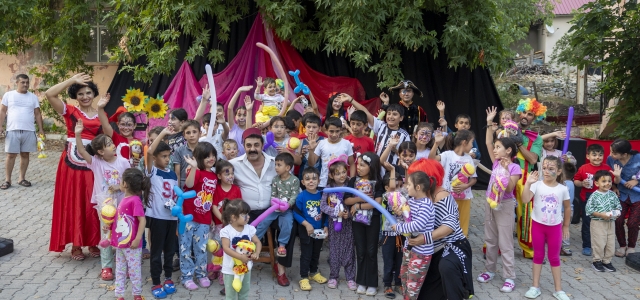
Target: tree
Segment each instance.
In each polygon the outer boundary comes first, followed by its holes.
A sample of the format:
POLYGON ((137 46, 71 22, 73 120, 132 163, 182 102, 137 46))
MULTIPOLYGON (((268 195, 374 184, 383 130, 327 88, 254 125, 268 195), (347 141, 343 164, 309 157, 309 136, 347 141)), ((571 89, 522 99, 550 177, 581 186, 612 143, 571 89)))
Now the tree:
POLYGON ((614 131, 613 136, 629 139, 636 139, 640 138, 640 79, 640 52, 638 48, 640 33, 640 18, 637 1, 597 0, 582 6, 571 22, 572 26, 567 34, 556 45, 554 49, 553 60, 582 68, 592 65, 601 67, 606 77, 605 81, 599 85, 599 93, 603 93, 609 98, 619 98, 619 103, 612 111, 610 120, 618 124, 614 131))

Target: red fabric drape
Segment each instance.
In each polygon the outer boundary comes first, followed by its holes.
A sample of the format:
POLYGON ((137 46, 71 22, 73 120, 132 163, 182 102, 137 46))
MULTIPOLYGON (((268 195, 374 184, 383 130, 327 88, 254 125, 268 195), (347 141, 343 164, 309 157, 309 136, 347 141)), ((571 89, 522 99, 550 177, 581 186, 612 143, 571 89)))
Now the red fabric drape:
MULTIPOLYGON (((183 108, 188 112, 189 118, 193 118, 198 106, 198 102, 195 100, 197 96, 201 94, 202 90, 199 85, 190 66, 187 61, 184 61, 179 70, 168 87, 163 97, 170 109, 183 108)), ((169 113, 167 113, 164 119, 150 119, 149 124, 152 129, 155 126, 166 126, 167 122, 169 119, 169 113)), ((156 97, 156 95, 148 95, 152 97, 156 97)))

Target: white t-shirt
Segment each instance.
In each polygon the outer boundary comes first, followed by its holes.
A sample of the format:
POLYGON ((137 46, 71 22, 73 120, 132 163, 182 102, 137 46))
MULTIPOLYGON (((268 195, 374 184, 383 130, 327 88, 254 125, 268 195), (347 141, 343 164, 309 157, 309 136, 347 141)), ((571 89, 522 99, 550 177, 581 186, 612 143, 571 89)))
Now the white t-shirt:
POLYGON ((330 143, 328 139, 322 139, 318 144, 314 151, 315 155, 317 155, 322 162, 322 166, 319 185, 320 187, 324 187, 327 185, 328 175, 329 171, 328 166, 329 161, 342 155, 345 155, 350 158, 353 154, 353 148, 350 142, 344 139, 342 139, 337 143, 334 144, 330 143))
MULTIPOLYGON (((228 225, 220 230, 220 237, 229 239, 230 246, 233 250, 235 245, 238 241, 245 239, 251 241, 252 237, 256 234, 256 227, 249 225, 245 225, 241 233, 234 229, 232 225, 228 225)), ((224 252, 221 273, 229 275, 234 275, 233 269, 234 265, 233 258, 224 252)), ((248 263, 249 271, 251 268, 248 263)))
POLYGON ((563 212, 562 214, 563 201, 568 201, 570 198, 567 187, 561 184, 558 184, 554 187, 547 186, 544 182, 539 181, 532 184, 530 189, 534 196, 532 219, 538 223, 550 226, 558 225, 563 222, 563 212))
POLYGON ((419 151, 416 154, 416 160, 420 159, 421 158, 428 158, 429 155, 431 150, 430 148, 425 148, 425 150, 419 151))
POLYGON ((263 106, 273 106, 280 107, 282 103, 284 100, 284 96, 280 94, 276 94, 272 96, 271 96, 267 94, 256 94, 256 99, 261 101, 263 102, 263 106))
POLYGON ((150 177, 151 185, 151 190, 150 207, 145 210, 145 215, 151 217, 164 220, 177 220, 177 218, 171 215, 171 209, 175 204, 177 196, 173 190, 173 186, 177 185, 177 177, 176 173, 168 168, 164 170, 159 169, 153 166, 151 172, 146 174, 146 175, 150 177))
MULTIPOLYGON (((206 134, 203 136, 199 138, 199 142, 208 142, 212 144, 216 150, 217 154, 217 159, 226 159, 223 154, 223 134, 224 130, 223 126, 220 125, 216 127, 218 128, 214 128, 213 135, 211 140, 208 140, 206 134)), ((218 124, 214 125, 215 126, 218 124)))
POLYGON ((18 130, 35 131, 35 117, 34 110, 40 107, 38 99, 33 93, 29 92, 22 94, 15 90, 4 93, 1 104, 7 107, 7 118, 6 129, 7 131, 18 130))
MULTIPOLYGON (((451 183, 457 176, 461 169, 465 164, 470 163, 475 166, 474 162, 471 156, 466 153, 462 156, 457 155, 454 151, 446 151, 440 154, 441 162, 445 172, 443 183, 443 188, 450 192, 452 191, 451 183)), ((468 188, 464 191, 465 195, 465 199, 472 199, 473 197, 471 190, 471 188, 468 188)), ((477 177, 477 172, 470 177, 474 178, 477 177)))
POLYGON ((100 201, 109 196, 109 187, 110 187, 117 192, 112 195, 117 204, 124 197, 124 193, 118 189, 120 185, 124 171, 131 167, 128 159, 126 159, 120 156, 116 156, 116 161, 109 163, 97 156, 93 156, 91 163, 86 166, 93 171, 94 177, 94 184, 91 203, 97 204, 100 201))

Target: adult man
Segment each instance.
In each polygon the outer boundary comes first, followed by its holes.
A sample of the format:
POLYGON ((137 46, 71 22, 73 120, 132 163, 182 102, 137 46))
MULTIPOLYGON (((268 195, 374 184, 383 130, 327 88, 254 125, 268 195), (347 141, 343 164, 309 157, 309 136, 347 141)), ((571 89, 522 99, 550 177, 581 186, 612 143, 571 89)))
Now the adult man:
MULTIPOLYGON (((412 137, 415 126, 420 122, 428 122, 426 112, 419 106, 413 103, 413 97, 416 93, 423 97, 423 93, 416 87, 414 83, 409 80, 402 81, 396 86, 389 89, 390 91, 399 90, 400 101, 398 102, 405 108, 404 117, 400 124, 400 128, 405 129, 412 137)), ((382 108, 386 110, 389 104, 389 96, 383 92, 380 96, 383 103, 382 108)))
POLYGON ((25 179, 25 177, 29 162, 29 152, 36 152, 37 139, 35 133, 34 118, 37 123, 39 128, 39 134, 44 135, 42 116, 40 111, 38 98, 32 93, 28 91, 29 85, 29 77, 24 74, 17 74, 16 79, 17 89, 4 94, 0 108, 0 129, 7 118, 6 138, 5 143, 5 151, 8 155, 6 161, 5 171, 6 177, 5 182, 0 185, 0 189, 5 190, 11 186, 11 177, 17 155, 20 154, 20 172, 18 181, 20 186, 30 187, 31 183, 25 179))
MULTIPOLYGON (((250 222, 262 214, 265 210, 271 206, 271 185, 273 178, 278 175, 275 170, 275 158, 263 152, 264 141, 259 129, 255 128, 248 128, 243 132, 242 139, 245 150, 245 154, 231 160, 230 163, 234 166, 235 182, 240 188, 243 196, 243 200, 248 203, 251 208, 251 212, 249 214, 250 222)), ((284 269, 291 266, 294 242, 294 238, 297 234, 296 226, 293 226, 290 242, 287 246, 287 257, 278 257, 277 262, 277 281, 280 286, 288 286, 289 282, 284 269)))
POLYGON ((520 101, 515 113, 518 114, 519 125, 523 132, 522 139, 522 143, 518 144, 518 150, 517 159, 520 165, 523 175, 516 185, 516 197, 518 204, 516 211, 517 217, 516 229, 519 243, 525 258, 533 258, 533 252, 531 236, 531 229, 532 221, 531 217, 532 207, 532 201, 528 202, 525 206, 522 202, 522 192, 529 172, 532 171, 542 152, 543 141, 540 135, 536 132, 528 130, 530 125, 543 120, 546 116, 547 107, 543 105, 536 100, 528 98, 520 101))

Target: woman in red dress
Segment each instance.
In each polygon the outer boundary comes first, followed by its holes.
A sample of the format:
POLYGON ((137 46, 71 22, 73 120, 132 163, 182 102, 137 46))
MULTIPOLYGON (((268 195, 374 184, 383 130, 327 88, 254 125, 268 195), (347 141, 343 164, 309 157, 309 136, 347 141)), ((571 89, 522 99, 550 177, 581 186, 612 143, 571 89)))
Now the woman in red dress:
POLYGON ((65 149, 61 156, 56 175, 52 219, 52 225, 49 251, 62 252, 68 243, 72 243, 71 255, 74 260, 83 260, 85 257, 81 248, 87 246, 91 257, 100 257, 100 250, 96 247, 100 239, 100 226, 97 212, 91 201, 94 180, 92 171, 86 167, 86 161, 77 153, 74 130, 78 120, 82 120, 84 127, 82 134, 83 145, 89 144, 92 139, 102 132, 97 110, 92 104, 94 99, 98 94, 98 88, 91 80, 91 76, 80 73, 63 82, 51 87, 45 94, 46 98, 54 109, 64 117, 68 137, 65 149), (67 104, 60 99, 58 95, 68 88, 69 97, 78 101, 78 106, 67 104))

